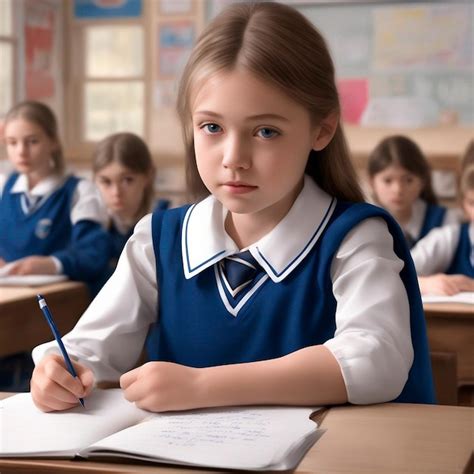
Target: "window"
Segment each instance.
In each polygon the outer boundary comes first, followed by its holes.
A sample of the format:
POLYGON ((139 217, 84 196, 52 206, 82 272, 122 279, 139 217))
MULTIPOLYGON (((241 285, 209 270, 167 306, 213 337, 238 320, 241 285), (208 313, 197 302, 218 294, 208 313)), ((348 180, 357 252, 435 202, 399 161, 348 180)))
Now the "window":
POLYGON ((16 40, 13 34, 13 4, 12 0, 0 0, 0 116, 5 114, 13 105, 15 98, 15 56, 16 40))
POLYGON ((85 53, 84 105, 84 140, 89 141, 99 140, 111 133, 127 130, 144 136, 144 35, 143 28, 138 25, 116 25, 112 26, 87 26, 84 31, 85 53))

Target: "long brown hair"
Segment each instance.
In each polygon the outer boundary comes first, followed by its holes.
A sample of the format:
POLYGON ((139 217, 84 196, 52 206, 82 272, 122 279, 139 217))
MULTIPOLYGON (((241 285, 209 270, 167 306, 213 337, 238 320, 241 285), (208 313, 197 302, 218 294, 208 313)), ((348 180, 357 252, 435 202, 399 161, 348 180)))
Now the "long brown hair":
POLYGON ((398 135, 394 135, 385 138, 377 145, 369 156, 368 165, 368 174, 370 178, 381 172, 391 165, 398 165, 421 179, 423 183, 423 187, 420 194, 420 198, 431 204, 437 204, 437 199, 432 186, 431 171, 430 166, 423 153, 416 143, 406 136, 398 135))
MULTIPOLYGON (((217 72, 231 71, 238 66, 246 69, 257 77, 274 85, 307 109, 315 124, 332 113, 340 113, 339 98, 335 83, 334 66, 323 37, 305 17, 293 8, 282 4, 270 2, 240 3, 231 5, 213 20, 202 33, 191 54, 180 81, 177 106, 182 125, 185 144, 187 184, 193 198, 201 198, 208 193, 197 171, 191 115, 191 102, 196 90, 204 81, 217 72)), ((320 151, 311 151, 305 170, 323 190, 341 199, 355 202, 364 201, 354 171, 340 122, 333 138, 327 147, 320 151)))
POLYGON ((39 126, 50 139, 55 142, 56 147, 51 156, 54 166, 54 172, 61 175, 64 171, 64 159, 61 142, 59 137, 57 121, 53 111, 45 104, 35 101, 24 101, 12 107, 5 116, 5 128, 9 121, 20 118, 39 126))
POLYGON ((154 195, 154 181, 156 170, 150 151, 145 142, 135 134, 127 132, 122 132, 108 136, 98 143, 93 154, 93 171, 95 175, 102 169, 112 163, 117 163, 136 173, 145 175, 149 177, 149 181, 144 190, 143 198, 137 213, 136 218, 138 220, 150 211, 151 206, 154 195))

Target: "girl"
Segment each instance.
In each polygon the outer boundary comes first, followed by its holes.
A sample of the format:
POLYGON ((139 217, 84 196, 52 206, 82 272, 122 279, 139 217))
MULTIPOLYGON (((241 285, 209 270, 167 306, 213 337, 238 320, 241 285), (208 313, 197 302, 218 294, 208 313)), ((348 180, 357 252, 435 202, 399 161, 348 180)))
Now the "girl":
POLYGON ((71 333, 63 340, 76 359, 80 380, 72 379, 51 342, 34 349, 36 365, 31 384, 32 396, 40 410, 66 410, 91 391, 95 380, 119 380, 126 398, 151 412, 214 406, 258 404, 303 404, 372 403, 392 400, 418 402, 433 402, 432 382, 423 315, 414 268, 397 223, 384 211, 364 203, 351 166, 339 118, 340 109, 331 58, 320 34, 302 15, 289 6, 271 2, 233 4, 209 24, 196 44, 181 79, 178 105, 186 142, 189 186, 200 196, 208 196, 196 204, 153 214, 142 219, 127 243, 114 274, 71 333), (131 370, 138 358, 149 326, 157 320, 156 360, 131 370))
POLYGON ((373 193, 374 201, 392 214, 403 229, 408 245, 411 247, 432 229, 446 224, 457 223, 459 219, 457 211, 439 206, 431 184, 431 169, 419 147, 409 138, 402 136, 390 136, 381 141, 369 156, 368 169, 369 180, 373 193))
MULTIPOLYGON (((142 139, 131 133, 117 133, 106 138, 98 144, 93 157, 93 167, 94 177, 110 216, 109 233, 111 237, 113 247, 112 256, 114 268, 127 240, 132 235, 134 226, 143 216, 151 211, 151 206, 154 195, 154 188, 155 168, 151 154, 147 146, 142 139)), ((161 199, 158 203, 160 209, 168 208, 168 202, 161 199)))
POLYGON ((453 295, 462 291, 474 291, 474 163, 464 168, 460 182, 460 190, 461 204, 468 222, 462 224, 447 226, 434 230, 414 247, 412 254, 419 277, 419 281, 422 294, 453 295))
POLYGON ((66 274, 70 279, 83 281, 94 284, 106 268, 109 256, 109 240, 102 226, 105 222, 106 215, 95 186, 91 183, 64 173, 64 160, 58 135, 56 120, 54 114, 46 105, 32 101, 26 101, 15 106, 6 114, 4 132, 7 154, 16 171, 10 175, 0 193, 0 257, 5 263, 10 262, 8 275, 45 274, 66 274))

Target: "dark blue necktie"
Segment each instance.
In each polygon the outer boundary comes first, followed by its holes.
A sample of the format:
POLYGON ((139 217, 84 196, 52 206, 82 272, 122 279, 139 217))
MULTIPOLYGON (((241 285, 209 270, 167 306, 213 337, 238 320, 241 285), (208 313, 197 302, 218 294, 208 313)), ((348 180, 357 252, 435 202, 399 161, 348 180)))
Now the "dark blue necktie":
POLYGON ((227 257, 222 261, 223 269, 225 275, 228 283, 234 293, 234 296, 251 283, 257 275, 261 268, 248 250, 227 257))

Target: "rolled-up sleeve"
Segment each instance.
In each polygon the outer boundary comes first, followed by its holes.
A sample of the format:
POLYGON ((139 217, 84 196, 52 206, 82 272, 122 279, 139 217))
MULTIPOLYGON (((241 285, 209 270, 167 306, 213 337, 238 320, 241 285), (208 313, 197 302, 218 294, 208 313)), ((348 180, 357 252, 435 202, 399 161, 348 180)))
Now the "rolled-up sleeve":
MULTIPOLYGON (((132 368, 140 356, 150 324, 154 322, 157 316, 157 290, 155 258, 151 234, 151 215, 147 215, 137 225, 134 233, 127 243, 121 255, 115 272, 82 316, 72 331, 63 337, 63 341, 70 355, 92 368, 98 380, 116 381, 125 372, 132 368)), ((36 364, 45 355, 57 350, 56 341, 37 346, 33 351, 33 358, 36 364)))
POLYGON ((338 362, 345 382, 349 402, 356 404, 365 404, 385 402, 395 399, 401 392, 407 380, 414 356, 410 328, 410 311, 407 293, 399 274, 405 263, 398 258, 393 249, 393 239, 383 219, 374 218, 365 220, 353 229, 342 242, 332 263, 331 274, 333 285, 333 292, 337 302, 335 336, 324 344, 332 353, 338 362))

